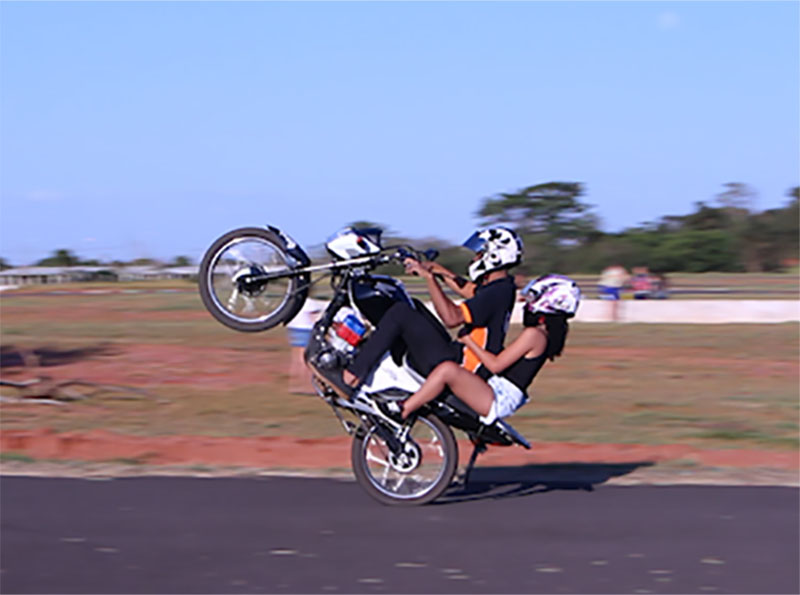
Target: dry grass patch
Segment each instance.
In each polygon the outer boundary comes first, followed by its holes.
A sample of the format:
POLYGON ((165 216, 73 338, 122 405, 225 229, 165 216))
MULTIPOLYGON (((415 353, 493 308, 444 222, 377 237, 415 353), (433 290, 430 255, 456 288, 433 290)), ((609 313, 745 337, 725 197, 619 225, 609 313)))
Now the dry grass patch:
MULTIPOLYGON (((326 405, 316 398, 288 394, 288 343, 284 328, 258 334, 242 334, 225 328, 207 315, 195 293, 145 293, 46 297, 27 296, 0 300, 4 377, 15 378, 45 374, 56 379, 76 378, 143 389, 153 397, 123 401, 109 394, 62 406, 3 403, 0 409, 1 429, 47 427, 61 430, 103 429, 141 435, 194 434, 214 436, 296 435, 314 438, 341 434, 341 427, 326 405), (15 366, 9 353, 18 347, 50 354, 37 369, 15 366)), ((711 448, 797 449, 798 441, 798 391, 800 347, 797 324, 765 325, 623 325, 574 323, 564 356, 545 367, 531 389, 532 401, 513 418, 513 424, 531 440, 610 443, 683 444, 711 448)))

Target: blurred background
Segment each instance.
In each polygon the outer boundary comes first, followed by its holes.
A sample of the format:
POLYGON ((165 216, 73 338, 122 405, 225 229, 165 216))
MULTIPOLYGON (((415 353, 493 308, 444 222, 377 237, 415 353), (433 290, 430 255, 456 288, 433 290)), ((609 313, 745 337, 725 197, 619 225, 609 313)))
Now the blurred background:
MULTIPOLYGON (((201 305, 194 280, 201 255, 216 237, 235 227, 272 224, 292 235, 318 261, 325 261, 324 240, 343 225, 380 226, 388 240, 438 248, 443 265, 462 271, 470 255, 458 246, 477 227, 499 222, 513 226, 526 240, 519 282, 547 271, 573 275, 584 290, 586 317, 575 322, 566 355, 537 379, 532 402, 514 420, 531 441, 611 444, 687 445, 694 449, 754 449, 780 456, 798 453, 798 208, 800 177, 800 60, 797 3, 272 3, 0 3, 0 302, 3 377, 16 381, 39 380, 26 390, 3 388, 2 429, 87 432, 102 429, 140 437, 180 435, 328 437, 342 430, 321 402, 288 392, 289 343, 284 328, 259 335, 238 334, 214 322, 201 305), (621 290, 621 309, 600 298, 608 285, 621 290), (710 320, 714 311, 734 312, 739 318, 710 320), (63 405, 31 407, 30 397, 63 405)), ((688 453, 663 464, 690 471, 705 463, 688 453)), ((32 456, 4 445, 5 460, 32 456)), ((413 292, 423 291, 418 281, 406 279, 413 292)), ((313 297, 327 298, 324 284, 313 297)))

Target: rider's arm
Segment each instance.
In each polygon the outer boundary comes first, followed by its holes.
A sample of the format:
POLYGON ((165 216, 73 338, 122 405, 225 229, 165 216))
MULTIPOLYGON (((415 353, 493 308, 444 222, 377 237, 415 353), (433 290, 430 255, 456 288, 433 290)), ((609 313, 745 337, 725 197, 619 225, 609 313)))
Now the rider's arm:
POLYGON ((449 288, 463 298, 468 299, 474 296, 476 284, 456 274, 437 262, 430 262, 422 265, 440 279, 444 281, 449 288))
POLYGON ((538 357, 544 350, 546 346, 546 339, 542 332, 529 326, 507 347, 496 355, 482 348, 468 334, 458 339, 468 346, 475 354, 484 366, 493 373, 497 374, 506 369, 522 357, 532 351, 531 357, 538 357))
POLYGON ((436 312, 444 325, 449 328, 457 327, 465 322, 464 315, 460 307, 455 304, 445 293, 432 272, 415 260, 411 259, 405 261, 406 273, 417 274, 425 278, 429 293, 436 312))

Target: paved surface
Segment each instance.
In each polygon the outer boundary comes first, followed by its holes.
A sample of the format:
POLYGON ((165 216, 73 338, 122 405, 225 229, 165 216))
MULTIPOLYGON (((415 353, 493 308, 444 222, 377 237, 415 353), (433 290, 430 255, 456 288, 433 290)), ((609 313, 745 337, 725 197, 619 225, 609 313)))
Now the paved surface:
POLYGON ((783 487, 617 487, 601 485, 590 491, 563 482, 544 486, 477 469, 470 492, 448 495, 441 503, 419 508, 389 508, 375 503, 353 482, 328 479, 278 478, 247 479, 135 478, 104 480, 2 477, 1 481, 0 592, 7 593, 668 593, 798 593, 798 513, 799 489, 783 487))

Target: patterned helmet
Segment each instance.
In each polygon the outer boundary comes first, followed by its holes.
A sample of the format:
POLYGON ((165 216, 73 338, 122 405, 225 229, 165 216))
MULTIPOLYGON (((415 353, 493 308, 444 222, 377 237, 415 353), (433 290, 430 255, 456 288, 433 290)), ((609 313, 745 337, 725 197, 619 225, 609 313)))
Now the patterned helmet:
POLYGON ((463 245, 478 254, 478 258, 469 265, 469 275, 471 280, 475 282, 486 273, 514 266, 521 262, 524 248, 521 238, 509 228, 498 226, 475 232, 463 245))
POLYGON ((525 308, 531 313, 554 314, 563 314, 570 318, 574 316, 580 303, 581 293, 577 283, 565 276, 551 274, 543 276, 528 283, 522 291, 526 303, 525 308))

